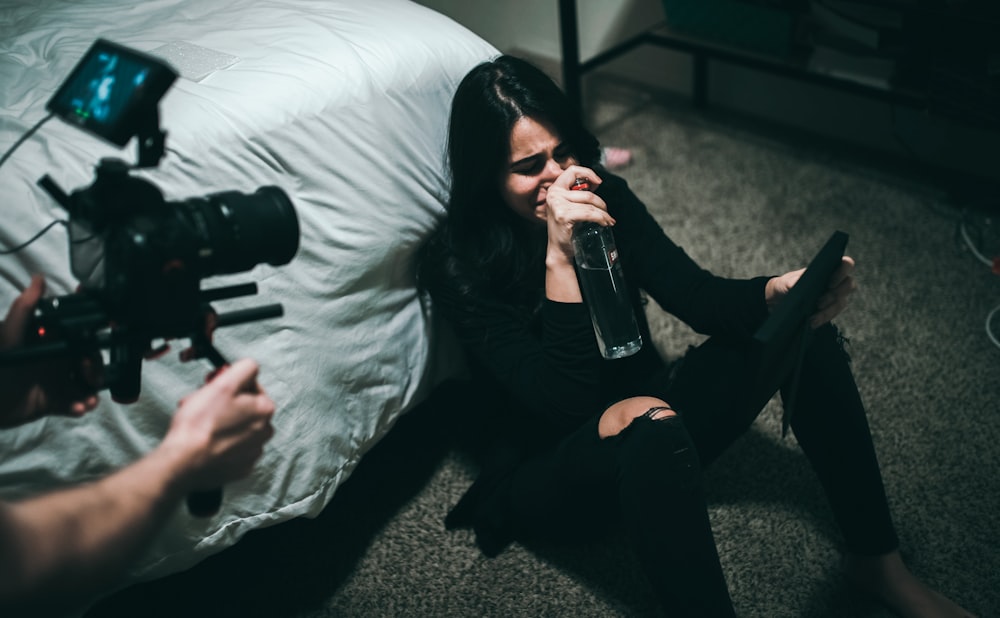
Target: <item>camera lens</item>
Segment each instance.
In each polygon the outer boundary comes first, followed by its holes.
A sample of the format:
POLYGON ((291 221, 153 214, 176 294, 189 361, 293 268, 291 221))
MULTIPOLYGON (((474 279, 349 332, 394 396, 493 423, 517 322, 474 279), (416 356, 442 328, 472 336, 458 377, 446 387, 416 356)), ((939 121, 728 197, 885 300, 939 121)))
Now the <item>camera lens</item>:
POLYGON ((199 261, 205 275, 215 275, 244 272, 263 262, 276 266, 288 263, 298 251, 300 233, 298 219, 291 201, 283 190, 274 186, 264 186, 250 195, 234 191, 211 194, 202 198, 193 198, 180 203, 178 211, 192 223, 200 238, 199 261))

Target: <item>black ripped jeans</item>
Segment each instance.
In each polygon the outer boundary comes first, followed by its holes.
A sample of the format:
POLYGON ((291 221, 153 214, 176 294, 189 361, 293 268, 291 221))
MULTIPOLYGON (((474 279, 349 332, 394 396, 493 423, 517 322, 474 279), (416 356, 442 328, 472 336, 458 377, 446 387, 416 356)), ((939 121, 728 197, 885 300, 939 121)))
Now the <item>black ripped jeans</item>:
MULTIPOLYGON (((761 370, 758 348, 710 340, 688 352, 672 370, 655 377, 644 394, 664 398, 681 416, 656 420, 640 417, 618 435, 603 440, 598 437, 596 417, 563 439, 557 446, 520 463, 503 485, 503 498, 490 500, 492 507, 507 511, 501 517, 515 540, 579 540, 593 536, 595 528, 623 525, 668 616, 734 616, 710 526, 700 472, 747 430, 776 391, 788 388, 788 366, 761 370)), ((880 555, 898 547, 863 405, 836 329, 828 324, 816 330, 803 359, 791 428, 821 483, 850 552, 863 555, 880 555)))

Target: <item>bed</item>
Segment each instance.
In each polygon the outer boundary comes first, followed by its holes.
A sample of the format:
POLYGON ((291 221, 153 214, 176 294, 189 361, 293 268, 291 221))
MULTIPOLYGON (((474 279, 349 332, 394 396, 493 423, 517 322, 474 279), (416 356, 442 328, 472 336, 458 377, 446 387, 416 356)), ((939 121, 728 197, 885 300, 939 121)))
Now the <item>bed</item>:
MULTIPOLYGON (((185 569, 233 544, 252 529, 319 514, 367 451, 442 380, 461 371, 461 358, 434 320, 433 307, 414 288, 413 252, 444 213, 447 182, 443 160, 449 102, 459 80, 475 64, 497 53, 489 44, 441 14, 406 0, 160 0, 138 3, 123 0, 19 2, 0 0, 0 153, 5 152, 43 117, 47 100, 98 36, 169 61, 181 75, 159 104, 160 126, 167 132, 166 155, 157 167, 139 171, 174 201, 225 190, 251 193, 263 185, 281 186, 295 205, 301 231, 300 250, 290 263, 206 280, 205 285, 257 282, 257 295, 217 303, 221 311, 281 302, 285 315, 217 330, 214 344, 226 358, 254 357, 262 364, 260 382, 278 405, 275 435, 251 477, 225 487, 221 511, 201 519, 181 508, 128 575, 129 582, 154 578, 185 569)), ((52 418, 0 433, 0 497, 10 500, 100 477, 142 456, 158 443, 180 398, 200 385, 210 367, 202 362, 183 363, 172 354, 143 364, 141 396, 133 405, 117 405, 104 392, 100 408, 80 420, 52 418)), ((122 150, 55 119, 20 144, 0 167, 0 184, 4 197, 0 247, 9 251, 66 213, 35 183, 46 173, 67 191, 89 185, 102 156, 136 161, 133 144, 122 150)), ((0 305, 5 309, 34 272, 46 274, 50 296, 71 293, 78 285, 70 270, 66 230, 56 226, 20 252, 0 257, 0 305)))

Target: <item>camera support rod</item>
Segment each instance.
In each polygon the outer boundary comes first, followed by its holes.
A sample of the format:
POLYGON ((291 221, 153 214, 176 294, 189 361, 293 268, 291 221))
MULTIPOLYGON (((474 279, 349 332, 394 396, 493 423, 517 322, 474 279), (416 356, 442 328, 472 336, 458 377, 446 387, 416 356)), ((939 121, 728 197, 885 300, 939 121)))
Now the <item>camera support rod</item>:
POLYGON ((138 159, 137 167, 156 167, 164 155, 165 147, 166 132, 160 129, 158 107, 153 105, 148 112, 142 115, 136 135, 137 139, 138 159))

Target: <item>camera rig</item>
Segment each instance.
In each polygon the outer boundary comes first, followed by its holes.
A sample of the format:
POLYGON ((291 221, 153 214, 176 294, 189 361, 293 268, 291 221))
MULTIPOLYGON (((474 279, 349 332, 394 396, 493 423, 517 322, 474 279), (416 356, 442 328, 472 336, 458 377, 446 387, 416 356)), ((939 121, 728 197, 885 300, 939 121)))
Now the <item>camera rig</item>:
POLYGON ((35 342, 20 353, 23 357, 57 354, 87 355, 98 349, 108 349, 101 387, 109 390, 114 400, 125 404, 137 400, 140 390, 141 361, 163 348, 154 342, 190 338, 191 347, 183 359, 206 358, 219 368, 227 362, 211 342, 215 328, 282 316, 283 306, 275 304, 218 314, 210 303, 258 293, 255 282, 201 290, 202 277, 217 274, 242 272, 255 266, 258 260, 241 245, 248 234, 253 235, 252 222, 238 221, 238 213, 260 217, 265 210, 263 227, 283 223, 286 228, 284 242, 278 246, 252 247, 255 254, 270 249, 269 261, 277 266, 290 260, 297 248, 297 221, 286 197, 275 187, 262 187, 253 195, 225 192, 175 203, 166 202, 158 189, 150 182, 130 175, 127 164, 115 159, 101 160, 93 185, 67 196, 47 174, 38 182, 70 215, 74 273, 85 280, 77 293, 40 301, 35 311, 35 342), (80 263, 90 260, 95 262, 86 267, 80 263))
MULTIPOLYGON (((121 148, 135 136, 138 143, 138 166, 111 157, 99 161, 92 185, 67 194, 47 174, 37 182, 69 215, 70 260, 73 274, 81 283, 78 292, 38 302, 27 344, 16 350, 0 353, 0 364, 31 362, 55 356, 84 359, 99 357, 103 366, 99 383, 87 385, 94 390, 109 389, 113 400, 128 404, 139 398, 142 360, 156 355, 168 340, 188 338, 192 344, 181 359, 206 358, 218 369, 227 363, 211 342, 215 328, 280 316, 284 313, 280 303, 217 314, 210 303, 258 293, 254 282, 202 290, 201 281, 210 276, 245 272, 264 262, 277 266, 288 263, 298 251, 300 230, 296 212, 287 195, 278 186, 263 186, 250 195, 231 190, 169 203, 155 184, 131 174, 132 168, 157 166, 164 153, 166 133, 159 128, 158 102, 178 76, 176 72, 162 60, 98 38, 46 105, 52 114, 121 148)), ((189 497, 188 508, 195 514, 209 514, 217 510, 222 493, 215 491, 189 497)))
MULTIPOLYGON (((19 351, 4 354, 0 361, 25 360, 58 354, 88 356, 101 349, 110 352, 99 388, 108 388, 114 400, 125 403, 136 401, 140 391, 141 360, 155 354, 154 341, 187 338, 193 343, 185 358, 206 358, 219 368, 227 362, 210 342, 215 328, 283 315, 280 303, 218 315, 209 303, 257 293, 256 283, 201 290, 202 278, 247 271, 264 262, 274 265, 288 264, 298 250, 299 226, 294 207, 285 193, 276 186, 260 187, 253 195, 230 191, 169 203, 155 184, 131 174, 132 167, 120 159, 105 158, 97 165, 94 183, 67 195, 47 174, 38 183, 69 215, 70 256, 73 274, 81 282, 79 292, 41 301, 35 311, 34 340, 19 351)), ((158 102, 178 76, 163 60, 98 38, 49 101, 46 108, 65 121, 120 147, 137 137, 139 168, 156 166, 164 154, 166 133, 159 128, 158 102)))

